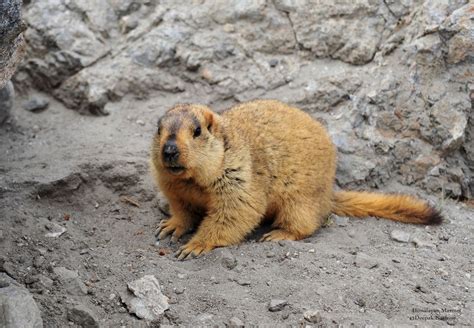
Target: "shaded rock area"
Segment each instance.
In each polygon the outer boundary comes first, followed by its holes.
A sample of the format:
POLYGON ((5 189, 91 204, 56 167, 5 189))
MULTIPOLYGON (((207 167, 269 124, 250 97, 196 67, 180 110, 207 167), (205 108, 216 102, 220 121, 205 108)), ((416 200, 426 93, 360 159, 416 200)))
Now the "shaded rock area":
POLYGON ((52 0, 32 2, 24 6, 24 14, 27 24, 28 56, 15 77, 16 87, 26 92, 32 87, 44 91, 69 107, 84 113, 109 114, 112 104, 130 95, 142 100, 157 92, 174 94, 195 93, 193 101, 211 104, 230 104, 255 98, 276 98, 298 106, 325 122, 340 151, 339 184, 346 188, 369 184, 373 188, 380 188, 392 182, 418 186, 430 192, 454 198, 472 198, 474 193, 472 149, 472 114, 473 16, 472 5, 467 1, 365 1, 354 3, 272 1, 163 1, 158 4, 151 1, 77 1, 52 0))
MULTIPOLYGON (((422 326, 439 327, 472 325, 474 185, 474 136, 472 32, 473 6, 466 0, 366 1, 291 1, 287 0, 229 1, 44 0, 23 2, 27 56, 12 80, 16 91, 0 92, 0 103, 8 106, 9 119, 0 116, 0 202, 0 296, 14 287, 22 298, 21 304, 7 310, 14 320, 28 319, 45 327, 56 327, 285 326, 422 326), (239 245, 218 249, 200 258, 180 262, 173 255, 191 236, 187 233, 178 244, 154 239, 156 225, 170 213, 168 203, 154 187, 148 166, 148 157, 157 119, 175 103, 201 102, 221 111, 238 102, 258 98, 278 98, 301 108, 326 125, 339 151, 337 187, 414 194, 439 207, 445 219, 443 225, 431 227, 410 225, 372 218, 360 219, 332 216, 318 232, 305 240, 274 243, 257 242, 271 227, 265 224, 239 245), (428 320, 425 312, 442 313, 428 320), (22 311, 30 303, 32 310, 22 311)), ((0 319, 8 312, 0 305, 0 319)))

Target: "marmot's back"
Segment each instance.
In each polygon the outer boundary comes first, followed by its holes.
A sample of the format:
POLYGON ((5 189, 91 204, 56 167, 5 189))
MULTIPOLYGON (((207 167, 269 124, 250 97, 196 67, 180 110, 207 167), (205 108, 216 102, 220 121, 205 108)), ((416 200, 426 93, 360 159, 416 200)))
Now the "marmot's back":
POLYGON ((276 100, 256 100, 237 105, 223 114, 233 132, 243 135, 249 143, 254 159, 274 176, 281 180, 288 176, 295 178, 299 176, 311 176, 318 171, 317 175, 323 174, 332 180, 335 170, 335 149, 324 127, 305 112, 276 100))

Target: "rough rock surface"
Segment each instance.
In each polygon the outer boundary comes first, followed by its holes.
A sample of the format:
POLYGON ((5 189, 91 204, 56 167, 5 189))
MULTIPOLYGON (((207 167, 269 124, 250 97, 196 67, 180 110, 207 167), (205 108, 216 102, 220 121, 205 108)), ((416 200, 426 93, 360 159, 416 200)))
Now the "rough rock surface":
POLYGON ((10 278, 4 273, 0 273, 0 327, 9 328, 43 328, 43 322, 41 316, 40 311, 29 291, 10 278))
POLYGON ((166 310, 169 308, 168 299, 165 295, 162 294, 160 285, 157 279, 152 275, 147 275, 128 284, 128 289, 134 295, 125 295, 122 297, 122 301, 127 304, 130 313, 136 314, 140 318, 149 321, 158 321, 166 310))
POLYGON ((282 99, 311 112, 327 125, 340 152, 338 183, 345 188, 366 185, 377 188, 396 182, 420 187, 430 192, 453 198, 472 198, 474 194, 473 167, 472 70, 474 47, 472 4, 462 0, 438 1, 365 1, 352 4, 315 1, 260 0, 256 1, 163 1, 158 4, 150 1, 77 1, 52 0, 32 2, 25 6, 24 15, 29 27, 26 33, 29 56, 14 79, 19 89, 24 91, 33 86, 50 94, 69 107, 80 111, 107 114, 113 103, 128 95, 143 99, 157 92, 184 94, 195 92, 194 102, 232 104, 257 97, 282 99))
POLYGON ((415 326, 469 326, 474 321, 472 307, 472 270, 474 205, 472 201, 474 158, 472 59, 472 6, 465 0, 359 1, 343 4, 339 1, 216 1, 56 0, 23 2, 29 55, 14 78, 17 95, 9 118, 0 129, 0 269, 28 289, 38 304, 45 327, 66 327, 79 324, 69 321, 73 307, 95 318, 91 323, 114 327, 254 325, 281 326, 415 326), (441 208, 446 222, 437 227, 415 226, 371 218, 361 220, 333 217, 319 232, 300 242, 256 243, 270 227, 263 225, 242 244, 214 251, 198 259, 180 262, 173 255, 190 234, 177 244, 155 240, 153 231, 168 210, 161 194, 155 191, 148 169, 149 148, 158 117, 176 102, 204 102, 219 110, 254 97, 277 98, 301 107, 327 126, 339 151, 338 187, 410 193, 424 198, 441 208), (155 275, 170 306, 153 325, 131 313, 121 299, 128 283, 146 275, 155 275), (49 101, 48 109, 34 113, 24 110, 22 104, 38 95, 49 101), (447 311, 445 316, 428 321, 415 317, 414 310, 447 311), (268 311, 270 300, 287 300, 281 311, 268 311), (402 230, 410 242, 397 242, 390 234, 402 230), (110 113, 106 118, 79 113, 110 113), (59 237, 45 236, 66 229, 59 237), (66 268, 63 279, 57 268, 66 268))
POLYGON ((23 57, 25 52, 25 41, 22 33, 25 28, 25 26, 21 18, 21 0, 2 0, 0 3, 0 90, 3 89, 6 84, 14 73, 17 66, 23 57))

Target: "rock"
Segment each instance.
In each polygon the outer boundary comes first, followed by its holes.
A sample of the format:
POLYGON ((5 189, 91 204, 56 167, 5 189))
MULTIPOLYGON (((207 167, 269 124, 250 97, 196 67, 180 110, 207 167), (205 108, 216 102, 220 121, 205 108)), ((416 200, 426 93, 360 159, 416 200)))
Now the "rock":
POLYGON ((349 218, 345 217, 342 217, 334 215, 332 217, 334 223, 339 226, 343 227, 348 225, 349 218))
POLYGON ((449 39, 447 43, 448 47, 447 62, 451 64, 456 64, 465 61, 473 60, 474 46, 472 40, 473 39, 472 32, 474 28, 472 9, 472 5, 468 2, 463 6, 453 11, 450 16, 445 19, 440 26, 440 34, 449 39))
POLYGON ((35 281, 33 285, 33 288, 37 289, 41 289, 41 290, 45 289, 50 290, 53 286, 53 280, 52 280, 46 276, 41 274, 34 276, 35 281))
POLYGON ((80 279, 77 271, 68 270, 64 267, 56 267, 52 270, 57 276, 58 279, 61 284, 70 295, 87 295, 87 288, 83 282, 80 279))
POLYGON ((0 317, 0 326, 7 328, 42 328, 43 324, 40 312, 33 298, 26 288, 21 286, 4 274, 0 273, 0 280, 8 282, 10 284, 0 289, 0 309, 2 309, 0 317))
POLYGON ((139 318, 151 321, 159 320, 163 314, 169 307, 168 302, 168 298, 162 294, 158 280, 152 275, 147 275, 128 284, 128 289, 133 294, 127 294, 122 297, 123 302, 127 305, 129 312, 136 314, 139 318))
POLYGON ((268 307, 269 311, 273 312, 277 312, 282 310, 284 307, 288 305, 288 302, 285 300, 276 299, 272 299, 269 303, 268 307))
POLYGON ((11 82, 7 82, 4 87, 0 89, 0 125, 4 123, 8 118, 13 105, 14 96, 14 92, 13 85, 11 82))
POLYGON ((316 310, 308 310, 304 312, 303 315, 305 319, 306 320, 311 323, 320 323, 322 320, 320 312, 316 310))
POLYGON ((233 270, 237 265, 237 260, 232 254, 229 250, 225 249, 220 249, 216 252, 221 259, 221 262, 222 266, 230 270, 233 270))
POLYGON ((339 6, 336 4, 327 3, 322 6, 314 6, 309 2, 297 6, 293 1, 292 5, 279 7, 281 8, 292 8, 288 15, 294 31, 296 40, 300 46, 305 49, 310 49, 313 54, 317 57, 328 57, 340 60, 354 64, 363 64, 371 61, 373 57, 379 42, 376 30, 381 28, 384 24, 382 17, 377 13, 379 8, 375 3, 366 3, 360 6, 339 6), (349 19, 339 20, 334 17, 343 16, 348 15, 349 19), (333 18, 323 19, 329 12, 333 18), (347 31, 351 31, 351 33, 344 33, 347 31), (373 29, 368 29, 369 25, 373 29))
POLYGON ((371 269, 378 267, 379 264, 377 259, 362 253, 358 253, 356 254, 354 262, 355 266, 362 268, 371 269))
POLYGON ((11 277, 15 277, 15 272, 13 264, 9 261, 6 260, 2 258, 0 258, 0 272, 5 272, 7 275, 11 277))
POLYGON ((436 248, 436 245, 432 242, 421 237, 417 236, 415 236, 412 240, 416 247, 421 248, 436 248))
POLYGON ((46 228, 51 231, 47 233, 46 232, 45 237, 52 238, 56 238, 60 236, 66 232, 67 230, 66 228, 58 224, 53 222, 49 222, 46 227, 46 228))
POLYGON ((376 164, 371 160, 366 157, 355 155, 341 154, 337 170, 336 179, 339 185, 345 186, 351 184, 359 184, 364 183, 371 173, 376 167, 376 164))
POLYGON ((37 112, 41 111, 45 109, 49 106, 49 101, 45 98, 37 96, 33 96, 35 97, 32 97, 27 101, 23 104, 23 108, 28 111, 33 112, 37 112))
POLYGON ((227 326, 227 327, 232 328, 241 328, 245 327, 243 321, 236 317, 231 317, 233 318, 230 318, 228 323, 227 326))
POLYGON ((214 315, 207 313, 202 313, 195 317, 195 318, 192 322, 191 326, 196 327, 210 327, 214 325, 215 324, 214 315))
POLYGON ((430 118, 431 118, 431 124, 428 124, 421 129, 422 134, 430 140, 436 147, 449 152, 456 150, 461 146, 464 140, 467 126, 467 118, 459 109, 467 109, 471 107, 470 102, 466 95, 461 93, 452 93, 438 101, 432 106, 430 118))
POLYGON ((2 90, 9 81, 15 71, 17 66, 22 59, 25 53, 25 41, 22 33, 26 28, 21 16, 21 0, 3 0, 0 4, 0 35, 2 36, 0 42, 0 90, 2 90))
POLYGON ((392 230, 390 234, 391 239, 402 243, 409 243, 411 239, 411 235, 407 232, 399 230, 392 230))
POLYGON ((76 304, 67 308, 67 319, 72 322, 84 328, 99 328, 99 322, 96 314, 92 310, 81 304, 76 304))
POLYGON ((34 258, 33 265, 36 268, 40 268, 44 265, 46 260, 45 260, 44 256, 40 255, 34 258))

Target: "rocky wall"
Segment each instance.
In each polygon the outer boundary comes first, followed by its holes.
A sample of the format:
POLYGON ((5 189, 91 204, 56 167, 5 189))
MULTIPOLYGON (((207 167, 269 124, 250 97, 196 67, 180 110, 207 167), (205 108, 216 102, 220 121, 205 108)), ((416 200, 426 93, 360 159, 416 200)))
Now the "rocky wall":
POLYGON ((311 113, 327 126, 339 150, 338 184, 342 187, 381 187, 394 183, 420 187, 429 192, 455 198, 472 198, 474 194, 473 66, 474 44, 474 6, 465 0, 380 0, 347 1, 311 0, 237 0, 223 1, 49 0, 29 2, 24 5, 24 17, 28 26, 25 36, 28 43, 27 58, 14 78, 15 86, 23 93, 34 87, 50 94, 72 109, 85 113, 107 114, 109 103, 118 101, 128 94, 141 99, 157 91, 170 93, 195 92, 197 102, 212 104, 230 104, 255 98, 276 98, 293 104, 311 113))

